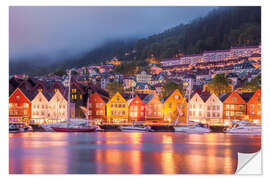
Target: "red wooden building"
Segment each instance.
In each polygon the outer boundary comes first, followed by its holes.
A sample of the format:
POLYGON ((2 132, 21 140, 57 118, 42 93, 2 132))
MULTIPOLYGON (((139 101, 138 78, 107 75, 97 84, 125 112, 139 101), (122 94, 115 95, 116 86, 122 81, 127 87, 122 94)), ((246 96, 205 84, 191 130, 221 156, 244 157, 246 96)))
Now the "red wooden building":
POLYGON ((27 90, 25 89, 20 89, 18 88, 10 95, 9 100, 9 122, 21 122, 28 123, 31 118, 31 101, 35 95, 35 94, 27 92, 27 90))
POLYGON ((259 89, 254 93, 253 93, 251 97, 247 103, 247 113, 249 120, 260 124, 261 122, 261 90, 259 89))
POLYGON ((140 121, 144 121, 145 119, 145 105, 144 103, 138 95, 136 95, 135 98, 130 99, 128 102, 128 109, 129 115, 128 113, 129 121, 133 121, 135 122, 140 121))
POLYGON ((106 122, 107 118, 106 117, 106 104, 108 101, 108 97, 104 96, 103 95, 98 93, 95 90, 94 93, 90 94, 89 97, 89 105, 88 103, 89 111, 88 110, 89 114, 88 113, 89 118, 87 119, 91 120, 95 120, 96 122, 97 123, 106 122))
POLYGON ((236 92, 235 91, 230 93, 229 93, 221 97, 221 101, 223 102, 223 117, 224 119, 237 120, 245 120, 245 116, 247 111, 247 104, 245 100, 236 92))

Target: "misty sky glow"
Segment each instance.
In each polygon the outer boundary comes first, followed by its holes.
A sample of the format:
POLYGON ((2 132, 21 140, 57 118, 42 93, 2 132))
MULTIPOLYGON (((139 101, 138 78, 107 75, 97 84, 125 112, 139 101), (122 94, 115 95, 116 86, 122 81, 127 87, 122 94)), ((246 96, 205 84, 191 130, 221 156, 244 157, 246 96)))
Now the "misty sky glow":
POLYGON ((20 58, 34 56, 44 56, 58 58, 65 56, 76 55, 90 49, 102 44, 107 40, 145 37, 152 34, 161 32, 171 27, 173 27, 181 23, 186 23, 197 17, 205 15, 215 7, 10 7, 9 12, 9 24, 10 58, 20 58))

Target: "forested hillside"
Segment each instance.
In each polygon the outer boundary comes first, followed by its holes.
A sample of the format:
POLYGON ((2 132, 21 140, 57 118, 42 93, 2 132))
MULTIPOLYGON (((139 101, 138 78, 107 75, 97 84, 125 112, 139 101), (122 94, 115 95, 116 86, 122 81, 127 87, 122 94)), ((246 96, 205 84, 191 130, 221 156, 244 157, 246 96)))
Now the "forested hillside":
POLYGON ((41 64, 37 59, 30 61, 29 60, 24 64, 22 60, 19 64, 15 61, 10 61, 10 74, 18 73, 37 74, 42 74, 55 71, 57 69, 62 69, 87 65, 98 63, 116 57, 121 60, 143 60, 148 57, 153 56, 159 59, 173 57, 178 53, 187 54, 200 53, 206 50, 227 49, 232 46, 251 45, 258 45, 261 41, 261 7, 219 7, 210 12, 207 16, 196 19, 187 24, 181 24, 173 28, 167 30, 159 34, 156 34, 146 38, 138 40, 130 40, 112 41, 107 43, 76 58, 71 58, 65 61, 55 62, 54 64, 46 65, 43 60, 41 64))

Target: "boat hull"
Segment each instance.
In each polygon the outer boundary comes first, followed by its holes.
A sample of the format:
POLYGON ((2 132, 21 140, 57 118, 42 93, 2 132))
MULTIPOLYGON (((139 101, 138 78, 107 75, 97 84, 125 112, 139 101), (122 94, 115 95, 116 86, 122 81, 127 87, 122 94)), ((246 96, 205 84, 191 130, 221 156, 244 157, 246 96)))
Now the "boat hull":
POLYGON ((95 127, 91 128, 67 128, 55 127, 51 127, 54 131, 59 132, 92 132, 96 131, 96 128, 95 127))

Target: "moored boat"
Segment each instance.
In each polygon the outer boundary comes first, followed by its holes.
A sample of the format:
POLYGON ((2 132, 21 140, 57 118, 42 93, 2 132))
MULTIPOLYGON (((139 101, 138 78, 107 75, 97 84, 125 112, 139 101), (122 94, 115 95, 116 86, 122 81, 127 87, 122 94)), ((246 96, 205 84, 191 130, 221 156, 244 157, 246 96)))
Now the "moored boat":
POLYGON ((134 131, 137 132, 137 131, 144 132, 149 131, 149 128, 144 126, 122 126, 120 127, 121 131, 130 132, 132 131, 133 133, 134 131))
POLYGON ((208 133, 212 131, 208 128, 199 126, 197 125, 193 125, 195 126, 176 126, 175 128, 175 132, 179 132, 192 133, 208 133))
POLYGON ((92 132, 96 131, 96 127, 92 126, 94 127, 51 127, 54 131, 59 132, 92 132))
POLYGON ((260 135, 261 133, 261 126, 252 126, 244 125, 240 125, 235 127, 229 128, 226 130, 226 133, 237 134, 249 134, 260 135))

